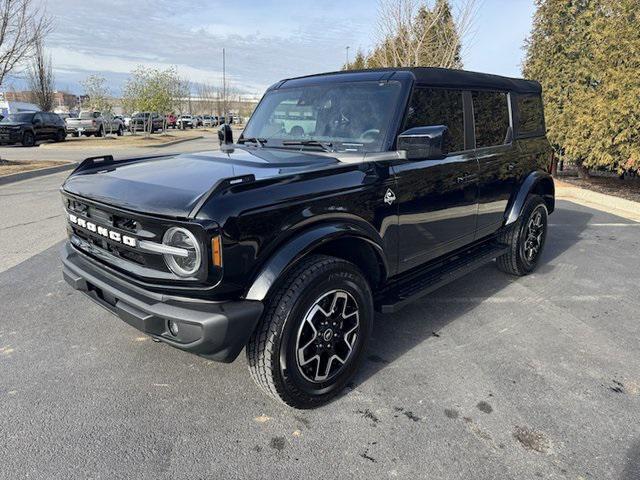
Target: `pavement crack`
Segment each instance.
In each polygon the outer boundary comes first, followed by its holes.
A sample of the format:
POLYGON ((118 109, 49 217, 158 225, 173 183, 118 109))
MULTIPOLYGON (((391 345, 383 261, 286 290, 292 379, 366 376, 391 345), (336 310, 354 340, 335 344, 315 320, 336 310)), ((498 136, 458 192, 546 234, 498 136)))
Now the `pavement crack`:
POLYGON ((28 222, 22 223, 17 224, 1 228, 0 227, 0 231, 4 230, 8 230, 17 227, 29 225, 41 222, 42 221, 60 217, 64 216, 64 214, 59 214, 55 215, 36 220, 28 222))

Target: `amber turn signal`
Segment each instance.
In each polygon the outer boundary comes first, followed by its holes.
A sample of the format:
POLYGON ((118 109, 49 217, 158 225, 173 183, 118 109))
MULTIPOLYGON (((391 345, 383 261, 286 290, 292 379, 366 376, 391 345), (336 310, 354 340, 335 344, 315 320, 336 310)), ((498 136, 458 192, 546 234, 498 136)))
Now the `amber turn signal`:
POLYGON ((212 264, 215 266, 222 267, 222 261, 221 240, 221 236, 217 235, 212 237, 211 241, 212 251, 212 264))

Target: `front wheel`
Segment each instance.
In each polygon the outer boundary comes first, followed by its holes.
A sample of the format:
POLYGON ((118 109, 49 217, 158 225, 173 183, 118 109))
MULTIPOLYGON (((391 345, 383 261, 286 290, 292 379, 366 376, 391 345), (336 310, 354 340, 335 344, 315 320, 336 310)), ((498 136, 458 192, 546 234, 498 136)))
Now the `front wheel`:
POLYGON ((24 132, 21 144, 25 147, 33 147, 35 144, 35 136, 32 132, 26 131, 28 132, 24 132))
POLYGON ((267 304, 264 316, 252 336, 246 348, 249 369, 252 377, 259 387, 270 396, 294 408, 312 408, 322 405, 340 392, 356 372, 371 332, 374 317, 372 294, 367 281, 359 269, 351 263, 334 257, 315 255, 303 261, 289 273, 267 304))
POLYGON ((548 212, 544 200, 538 195, 530 195, 527 200, 520 216, 517 221, 500 235, 499 240, 510 247, 508 252, 497 259, 497 265, 500 270, 515 275, 521 276, 531 273, 537 265, 545 244, 547 232, 547 222, 548 212))

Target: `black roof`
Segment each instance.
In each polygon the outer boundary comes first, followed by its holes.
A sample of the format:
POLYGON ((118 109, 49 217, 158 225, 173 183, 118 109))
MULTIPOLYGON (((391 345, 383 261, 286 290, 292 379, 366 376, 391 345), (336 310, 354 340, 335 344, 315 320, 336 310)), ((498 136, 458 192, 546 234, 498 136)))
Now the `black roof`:
POLYGON ((401 68, 391 68, 356 70, 332 72, 289 79, 277 83, 271 88, 279 88, 285 85, 288 87, 311 83, 318 81, 334 81, 342 79, 356 81, 361 80, 379 80, 402 76, 401 71, 413 75, 417 84, 439 87, 500 90, 512 91, 520 93, 541 93, 541 85, 535 81, 469 71, 431 67, 403 67, 401 68))

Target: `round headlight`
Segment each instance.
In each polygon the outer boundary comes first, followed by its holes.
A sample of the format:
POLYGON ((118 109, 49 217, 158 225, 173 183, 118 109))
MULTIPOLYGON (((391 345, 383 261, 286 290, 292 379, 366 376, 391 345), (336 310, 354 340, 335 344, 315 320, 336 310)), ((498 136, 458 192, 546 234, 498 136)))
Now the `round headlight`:
POLYGON ((182 249, 186 251, 187 255, 169 254, 165 254, 164 257, 166 263, 170 270, 181 277, 189 277, 196 273, 200 267, 202 258, 200 245, 194 235, 189 231, 180 227, 172 227, 164 233, 163 242, 165 245, 182 249))

